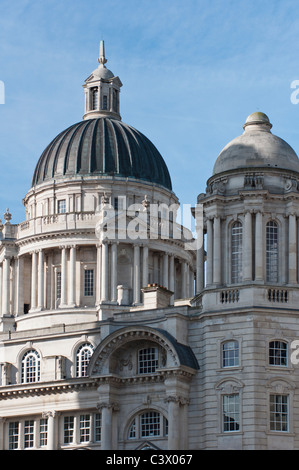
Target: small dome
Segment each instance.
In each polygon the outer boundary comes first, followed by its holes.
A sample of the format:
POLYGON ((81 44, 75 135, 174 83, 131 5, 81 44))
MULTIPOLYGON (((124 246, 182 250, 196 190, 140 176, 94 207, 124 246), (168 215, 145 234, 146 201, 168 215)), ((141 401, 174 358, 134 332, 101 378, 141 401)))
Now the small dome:
POLYGON ((94 79, 101 79, 99 78, 106 79, 110 79, 114 77, 114 74, 108 69, 103 65, 101 64, 93 73, 94 79))
POLYGON ((172 186, 169 172, 164 160, 159 152, 149 139, 132 127, 117 120, 106 118, 91 119, 77 123, 62 132, 49 144, 40 157, 33 175, 32 187, 50 180, 78 176, 96 176, 100 178, 106 176, 115 176, 127 178, 132 178, 160 185, 172 191, 172 186))
POLYGON ((220 153, 215 163, 213 171, 213 175, 228 171, 239 169, 266 168, 277 168, 299 172, 299 160, 297 155, 290 145, 282 139, 272 134, 270 130, 272 126, 267 115, 261 112, 256 112, 247 117, 244 127, 244 133, 227 144, 220 153))

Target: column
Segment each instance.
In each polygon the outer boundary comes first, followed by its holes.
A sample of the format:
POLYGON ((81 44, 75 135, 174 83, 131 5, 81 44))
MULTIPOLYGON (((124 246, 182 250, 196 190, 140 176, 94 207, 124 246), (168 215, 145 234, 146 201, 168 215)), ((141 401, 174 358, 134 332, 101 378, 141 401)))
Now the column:
POLYGON ((37 252, 33 251, 35 252, 32 252, 32 260, 31 279, 31 310, 37 309, 36 308, 36 299, 37 277, 37 252))
POLYGON ((288 269, 289 267, 289 273, 288 280, 289 284, 295 284, 297 280, 297 260, 296 239, 297 235, 296 224, 296 217, 294 214, 290 214, 289 217, 289 251, 288 255, 289 263, 288 269))
POLYGON ((188 270, 188 266, 186 261, 182 261, 181 266, 181 298, 184 299, 188 296, 187 291, 187 282, 188 270))
POLYGON ((221 221, 219 216, 215 216, 214 218, 214 222, 213 245, 213 283, 216 284, 220 284, 221 282, 221 221))
POLYGON ((3 260, 3 273, 2 294, 2 316, 9 315, 10 313, 10 257, 6 256, 5 256, 3 260))
POLYGON ((66 308, 67 298, 67 288, 66 284, 67 274, 66 270, 67 270, 66 248, 67 247, 63 246, 62 245, 61 250, 61 297, 60 308, 66 308))
POLYGON ((243 237, 244 242, 243 255, 243 277, 244 281, 252 281, 252 215, 248 210, 245 214, 244 224, 243 237))
POLYGON ((133 271, 133 303, 136 305, 140 304, 140 246, 136 244, 135 246, 134 244, 134 252, 133 271))
POLYGON ((142 287, 147 287, 148 283, 148 273, 149 275, 148 262, 149 250, 147 246, 143 246, 143 261, 142 266, 143 264, 142 275, 142 287))
POLYGON ((117 243, 112 243, 111 246, 111 301, 115 303, 117 302, 117 243))
POLYGON ((180 413, 179 406, 180 408, 179 398, 175 396, 170 396, 165 400, 168 404, 168 450, 180 450, 180 435, 181 431, 180 420, 179 411, 180 413))
POLYGON ((108 243, 103 241, 102 248, 102 259, 101 280, 101 297, 102 295, 101 301, 103 302, 108 301, 108 291, 109 283, 108 276, 109 272, 108 247, 108 243))
POLYGON ((263 238, 263 216, 261 212, 257 212, 256 214, 255 227, 255 280, 258 281, 262 281, 264 277, 263 262, 265 258, 263 251, 263 245, 264 247, 263 238))
POLYGON ((212 219, 208 219, 207 222, 207 254, 206 271, 206 275, 207 285, 211 285, 213 282, 213 223, 212 219))
MULTIPOLYGON (((174 262, 174 256, 172 253, 169 258, 169 290, 174 293, 175 292, 175 281, 174 262)), ((171 297, 170 301, 170 305, 173 305, 174 301, 174 294, 171 297)))
POLYGON ((24 312, 24 258, 22 257, 18 257, 17 262, 16 286, 16 295, 15 310, 16 316, 21 316, 24 312))
POLYGON ((101 432, 101 450, 109 450, 113 449, 113 421, 112 423, 113 417, 113 412, 119 410, 119 407, 117 403, 104 402, 97 405, 97 407, 101 413, 101 418, 102 423, 101 432))
POLYGON ((44 253, 42 249, 40 249, 38 253, 38 299, 37 306, 39 310, 42 310, 44 306, 44 253))
POLYGON ((169 258, 168 254, 164 254, 163 257, 163 287, 167 288, 168 290, 169 280, 169 258))
POLYGON ((101 301, 101 271, 102 251, 102 247, 101 245, 97 245, 97 255, 96 274, 96 305, 99 305, 101 301))
POLYGON ((54 411, 49 411, 51 412, 46 412, 42 413, 42 417, 43 419, 47 419, 48 426, 47 435, 47 450, 55 450, 56 448, 56 438, 55 440, 56 432, 55 420, 56 412, 54 411))
POLYGON ((70 248, 70 253, 69 274, 69 291, 68 302, 68 306, 72 308, 76 306, 76 247, 77 246, 73 245, 70 248))

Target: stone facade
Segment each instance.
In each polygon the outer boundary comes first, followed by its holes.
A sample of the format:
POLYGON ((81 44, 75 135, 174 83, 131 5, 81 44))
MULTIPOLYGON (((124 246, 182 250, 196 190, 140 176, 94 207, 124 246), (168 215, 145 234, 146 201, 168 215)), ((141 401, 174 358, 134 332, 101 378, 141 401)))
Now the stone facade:
POLYGON ((119 94, 122 83, 106 66, 104 46, 101 42, 99 66, 85 81, 85 110, 83 122, 60 135, 45 151, 37 165, 32 186, 24 199, 26 220, 18 225, 12 224, 9 210, 5 212, 0 241, 0 342, 0 449, 72 449, 85 448, 97 450, 173 449, 299 449, 297 340, 298 336, 298 215, 299 161, 294 151, 283 141, 272 134, 269 119, 263 113, 252 113, 244 124, 244 134, 224 148, 217 160, 205 194, 200 194, 192 211, 196 224, 196 241, 190 231, 176 223, 180 206, 171 186, 164 162, 144 137, 121 123, 119 94), (151 159, 152 173, 144 172, 136 156, 137 147, 142 159, 151 159), (125 157, 132 168, 126 176, 125 157))

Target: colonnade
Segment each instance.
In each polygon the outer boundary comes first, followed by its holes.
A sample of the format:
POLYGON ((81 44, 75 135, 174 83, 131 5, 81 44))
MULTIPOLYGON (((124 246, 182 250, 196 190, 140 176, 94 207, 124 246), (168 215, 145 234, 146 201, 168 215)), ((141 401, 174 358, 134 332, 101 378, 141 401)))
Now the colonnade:
MULTIPOLYGON (((30 288, 30 293, 26 293, 27 302, 32 312, 45 309, 66 308, 72 308, 81 304, 81 276, 78 271, 78 261, 77 249, 81 246, 74 244, 57 246, 60 252, 60 263, 54 265, 54 249, 39 249, 20 256, 4 256, 3 261, 0 265, 0 291, 1 297, 0 308, 2 316, 19 315, 24 314, 24 292, 25 278, 28 274, 28 263, 31 264, 30 273, 30 282, 26 279, 27 284, 30 288), (57 272, 60 273, 59 284, 59 303, 57 299, 57 272), (25 273, 24 265, 26 257, 27 268, 25 273)), ((186 298, 194 296, 194 274, 193 269, 186 260, 175 257, 174 253, 151 251, 148 245, 136 243, 133 247, 133 254, 130 267, 133 273, 130 287, 131 291, 131 304, 136 305, 142 304, 142 296, 141 289, 151 283, 157 283, 173 292, 177 291, 177 297, 186 298), (180 280, 178 289, 176 274, 176 266, 179 262, 180 266, 180 280), (153 267, 149 267, 150 253, 153 261, 153 267)), ((105 302, 117 304, 118 300, 118 260, 119 254, 117 242, 104 241, 96 245, 96 255, 91 265, 94 271, 94 306, 105 302)), ((80 263, 84 265, 84 260, 80 263)))
MULTIPOLYGON (((207 217, 205 230, 206 234, 205 247, 203 242, 204 237, 202 228, 202 244, 197 251, 197 261, 196 274, 197 278, 196 291, 198 293, 206 287, 212 286, 215 287, 225 284, 230 284, 231 248, 229 226, 227 220, 219 215, 207 217), (206 269, 204 269, 205 257, 206 250, 206 269)), ((246 282, 255 281, 263 282, 266 281, 266 233, 265 225, 268 220, 272 220, 269 213, 266 218, 261 211, 255 210, 248 210, 243 214, 242 235, 243 239, 242 244, 242 281, 246 282)), ((289 213, 283 217, 284 221, 279 224, 279 259, 281 260, 279 272, 279 281, 292 285, 298 284, 298 239, 297 216, 293 213, 289 213)))

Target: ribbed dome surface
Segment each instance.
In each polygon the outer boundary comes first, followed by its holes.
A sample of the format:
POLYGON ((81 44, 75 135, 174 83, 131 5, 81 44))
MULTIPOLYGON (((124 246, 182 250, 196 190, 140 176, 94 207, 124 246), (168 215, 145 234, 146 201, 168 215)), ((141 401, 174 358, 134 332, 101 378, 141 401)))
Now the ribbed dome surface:
POLYGON ((129 177, 161 185, 170 190, 172 189, 171 179, 166 165, 160 153, 147 137, 135 129, 120 121, 107 118, 91 119, 74 124, 59 134, 48 146, 41 155, 33 175, 32 186, 38 185, 49 180, 77 176, 112 176, 129 177))

